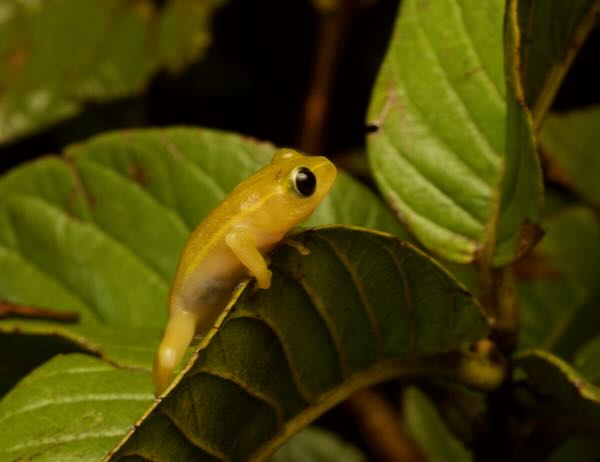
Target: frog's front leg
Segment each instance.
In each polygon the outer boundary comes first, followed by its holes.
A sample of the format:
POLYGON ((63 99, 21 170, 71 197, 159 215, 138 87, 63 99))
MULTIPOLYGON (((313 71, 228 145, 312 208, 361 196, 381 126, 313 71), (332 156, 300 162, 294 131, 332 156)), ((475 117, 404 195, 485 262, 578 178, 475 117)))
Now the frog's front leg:
POLYGON ((256 278, 258 283, 258 287, 262 289, 266 289, 270 287, 272 274, 268 267, 265 259, 258 249, 257 243, 255 237, 248 230, 240 229, 235 229, 228 233, 225 239, 227 245, 239 260, 243 266, 247 268, 250 274, 256 278))

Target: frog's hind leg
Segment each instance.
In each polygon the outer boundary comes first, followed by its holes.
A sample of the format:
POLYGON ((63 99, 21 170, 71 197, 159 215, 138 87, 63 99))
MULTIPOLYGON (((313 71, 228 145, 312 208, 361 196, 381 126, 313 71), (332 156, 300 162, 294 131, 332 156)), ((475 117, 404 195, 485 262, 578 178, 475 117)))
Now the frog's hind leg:
POLYGON ((198 317, 196 313, 186 310, 176 309, 171 312, 169 318, 164 335, 158 350, 153 367, 153 372, 155 395, 158 396, 163 393, 171 381, 173 372, 183 357, 195 334, 198 317))

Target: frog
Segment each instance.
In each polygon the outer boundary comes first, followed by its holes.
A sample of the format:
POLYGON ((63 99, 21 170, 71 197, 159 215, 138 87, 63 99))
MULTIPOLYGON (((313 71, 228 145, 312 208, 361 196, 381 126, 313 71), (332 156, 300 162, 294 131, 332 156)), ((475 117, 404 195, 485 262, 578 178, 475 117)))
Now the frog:
POLYGON ((168 297, 168 318, 163 337, 157 351, 153 367, 154 390, 157 397, 163 394, 171 382, 173 373, 195 337, 206 335, 228 303, 237 285, 246 277, 254 278, 257 289, 269 289, 272 273, 268 266, 269 255, 278 244, 283 241, 289 231, 294 229, 312 213, 328 194, 335 181, 337 173, 335 165, 324 156, 305 155, 288 147, 275 151, 270 163, 237 185, 204 219, 192 232, 182 251, 168 297))

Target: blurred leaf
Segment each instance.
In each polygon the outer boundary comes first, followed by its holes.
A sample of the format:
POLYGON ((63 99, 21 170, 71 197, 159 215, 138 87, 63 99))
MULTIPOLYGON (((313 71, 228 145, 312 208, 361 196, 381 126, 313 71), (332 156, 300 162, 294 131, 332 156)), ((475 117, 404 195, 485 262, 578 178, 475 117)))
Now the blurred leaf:
POLYGON ((591 382, 597 385, 600 384, 600 334, 590 341, 577 351, 575 356, 574 363, 578 370, 591 382))
POLYGON ((541 178, 533 147, 527 111, 517 101, 521 92, 517 61, 518 35, 513 29, 515 18, 508 22, 507 36, 512 37, 504 48, 503 29, 505 2, 500 0, 482 3, 474 0, 405 0, 401 5, 391 43, 379 74, 372 97, 367 121, 376 129, 368 138, 368 152, 375 178, 384 195, 420 241, 429 249, 452 261, 471 262, 484 245, 493 245, 497 238, 496 264, 505 264, 517 254, 521 228, 526 221, 536 222, 541 189, 541 178), (504 57, 507 53, 508 93, 507 97, 504 57))
POLYGON ((570 365, 561 359, 543 350, 529 350, 518 355, 515 359, 516 365, 525 371, 528 383, 535 396, 540 400, 540 405, 548 415, 554 415, 566 426, 565 431, 576 433, 582 429, 600 431, 600 390, 588 381, 570 365))
POLYGON ((270 290, 257 292, 247 287, 215 330, 206 337, 169 394, 162 398, 127 437, 111 461, 133 456, 190 460, 262 460, 287 439, 321 414, 360 388, 399 376, 434 375, 485 387, 495 387, 502 378, 501 368, 466 352, 468 344, 486 335, 485 321, 475 300, 432 260, 411 246, 388 235, 340 227, 325 227, 304 232, 294 238, 310 249, 309 256, 301 256, 294 248, 280 247, 272 257, 273 280, 270 290))
POLYGON ((600 106, 594 106, 578 110, 563 114, 549 114, 542 128, 540 139, 544 154, 547 159, 548 171, 548 176, 580 194, 583 198, 595 207, 600 207, 600 189, 597 179, 600 174, 600 158, 597 154, 600 143, 600 106))
POLYGON ((78 113, 85 101, 105 101, 140 92, 157 70, 164 68, 175 71, 197 58, 209 43, 209 19, 215 9, 222 4, 224 0, 168 0, 160 11, 151 0, 122 1, 118 0, 35 0, 25 2, 7 1, 0 3, 0 82, 0 143, 20 137, 78 113))
POLYGON ((425 394, 413 386, 405 390, 403 398, 403 412, 407 429, 419 445, 427 460, 431 462, 462 461, 472 461, 473 457, 460 441, 448 430, 435 407, 425 394))
POLYGON ((314 427, 310 427, 303 430, 293 437, 274 453, 269 459, 270 462, 362 462, 366 461, 365 456, 352 446, 344 442, 330 432, 314 427))
POLYGON ((598 443, 598 435, 579 435, 575 437, 570 438, 559 446, 550 456, 547 460, 550 462, 597 462, 600 458, 600 446, 598 443))
POLYGON ((0 402, 0 460, 66 461, 71 460, 101 460, 120 437, 153 399, 151 381, 149 370, 120 369, 99 359, 79 354, 72 354, 65 356, 57 356, 29 375, 0 402))
POLYGON ((578 206, 565 208, 554 214, 544 222, 546 233, 536 250, 517 265, 517 274, 520 280, 518 290, 521 307, 521 316, 520 349, 543 347, 567 358, 575 351, 578 346, 597 334, 600 321, 597 305, 600 295, 597 282, 597 276, 600 272, 600 229, 595 215, 588 209, 578 206))
POLYGON ((600 11, 600 2, 596 0, 548 0, 541 2, 534 0, 519 0, 519 21, 523 36, 522 40, 521 55, 524 87, 527 104, 531 109, 536 127, 540 125, 553 100, 555 95, 577 52, 596 23, 596 16, 600 11))

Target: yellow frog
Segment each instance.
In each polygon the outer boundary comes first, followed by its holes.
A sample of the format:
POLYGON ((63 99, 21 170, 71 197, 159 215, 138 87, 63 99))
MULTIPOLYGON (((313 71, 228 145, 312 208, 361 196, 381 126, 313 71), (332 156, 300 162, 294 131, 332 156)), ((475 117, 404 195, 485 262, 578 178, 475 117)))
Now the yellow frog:
POLYGON ((168 299, 169 318, 164 335, 156 356, 153 370, 156 396, 160 395, 170 383, 173 371, 180 361, 196 333, 202 334, 207 332, 227 303, 236 285, 246 274, 255 277, 259 288, 270 288, 271 274, 264 256, 285 236, 289 230, 308 217, 319 204, 333 185, 336 175, 336 168, 327 158, 319 156, 306 156, 290 149, 281 149, 276 152, 270 164, 239 184, 197 227, 190 236, 182 253, 168 299))

